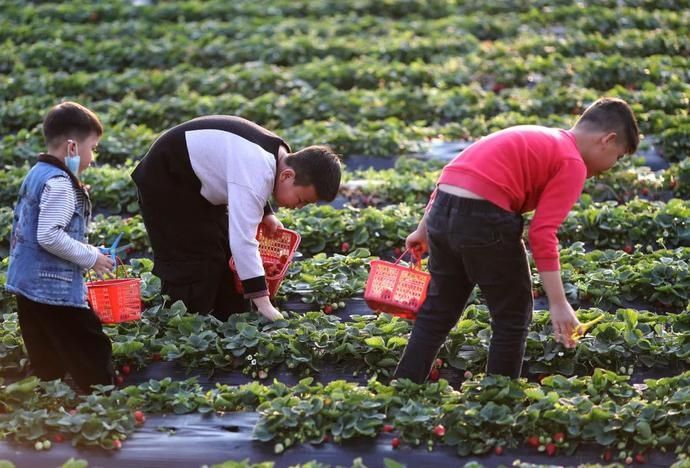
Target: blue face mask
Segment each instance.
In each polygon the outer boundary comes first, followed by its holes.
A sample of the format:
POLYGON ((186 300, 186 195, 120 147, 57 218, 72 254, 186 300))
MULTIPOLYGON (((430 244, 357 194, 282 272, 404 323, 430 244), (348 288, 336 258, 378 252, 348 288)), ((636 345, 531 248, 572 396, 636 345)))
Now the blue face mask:
POLYGON ((65 159, 65 163, 68 168, 74 175, 78 177, 79 175, 80 157, 78 153, 78 149, 76 143, 71 140, 68 140, 68 153, 65 159), (74 154, 70 154, 69 145, 74 142, 74 154))

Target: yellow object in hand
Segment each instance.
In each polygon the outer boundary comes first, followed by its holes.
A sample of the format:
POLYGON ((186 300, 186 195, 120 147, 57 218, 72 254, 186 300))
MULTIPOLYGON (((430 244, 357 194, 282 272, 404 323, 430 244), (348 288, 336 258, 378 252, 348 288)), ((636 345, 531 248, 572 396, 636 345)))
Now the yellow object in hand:
POLYGON ((592 326, 596 324, 604 318, 603 314, 590 321, 583 324, 579 324, 574 330, 571 337, 574 341, 578 341, 592 326))

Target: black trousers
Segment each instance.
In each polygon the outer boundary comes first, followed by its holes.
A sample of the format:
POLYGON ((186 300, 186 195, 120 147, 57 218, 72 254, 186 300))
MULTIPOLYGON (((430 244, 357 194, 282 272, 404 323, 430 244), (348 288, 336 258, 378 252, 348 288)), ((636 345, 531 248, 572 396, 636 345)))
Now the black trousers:
POLYGON ((505 211, 487 201, 462 198, 439 191, 427 218, 429 245, 429 268, 431 279, 428 295, 414 324, 409 341, 395 374, 395 378, 408 378, 418 383, 424 381, 441 346, 461 315, 475 285, 479 285, 490 310, 492 334, 486 372, 516 378, 520 376, 528 328, 532 318, 533 303, 530 270, 525 248, 522 241, 523 221, 521 215, 505 211))
POLYGON ((201 183, 192 168, 183 135, 179 136, 175 132, 172 137, 159 139, 152 147, 133 172, 132 177, 138 188, 140 209, 154 254, 154 273, 162 279, 162 293, 170 296, 173 301, 182 300, 191 313, 212 314, 221 320, 226 320, 230 314, 249 310, 249 301, 236 291, 229 263, 231 254, 228 239, 228 218, 227 207, 214 205, 200 195, 201 183))
POLYGON ((88 392, 91 385, 101 384, 108 385, 113 383, 114 371, 112 360, 112 348, 110 340, 104 332, 100 320, 91 309, 43 304, 30 300, 18 294, 17 299, 20 330, 27 350, 34 375, 43 380, 51 380, 63 378, 68 372, 82 391, 88 392))

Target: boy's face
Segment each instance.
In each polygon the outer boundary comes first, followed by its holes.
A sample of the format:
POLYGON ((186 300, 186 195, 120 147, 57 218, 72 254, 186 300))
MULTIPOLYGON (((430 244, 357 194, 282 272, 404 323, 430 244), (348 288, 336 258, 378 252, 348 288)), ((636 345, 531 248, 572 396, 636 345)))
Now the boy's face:
POLYGON ((591 152, 591 156, 587 164, 588 171, 587 176, 590 177, 596 176, 612 168, 626 153, 626 149, 625 145, 618 143, 616 137, 616 133, 607 133, 596 139, 591 152))
POLYGON ((81 140, 77 140, 73 143, 68 145, 68 154, 78 153, 80 157, 80 162, 79 173, 83 172, 91 163, 93 160, 95 150, 101 138, 97 134, 93 133, 81 140))
POLYGON ((289 168, 284 170, 278 175, 278 179, 274 189, 274 198, 278 206, 289 208, 300 208, 310 203, 314 203, 319 200, 314 185, 303 186, 295 184, 295 174, 293 169, 289 168))

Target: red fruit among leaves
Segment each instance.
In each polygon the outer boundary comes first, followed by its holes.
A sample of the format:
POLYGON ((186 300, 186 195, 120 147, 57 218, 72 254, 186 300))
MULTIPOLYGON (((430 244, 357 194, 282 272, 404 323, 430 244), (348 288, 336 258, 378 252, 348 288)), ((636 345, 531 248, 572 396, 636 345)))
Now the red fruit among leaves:
POLYGON ((121 367, 121 370, 122 374, 127 375, 129 375, 131 371, 131 369, 129 365, 125 364, 121 367))
POLYGON ((611 461, 612 457, 612 452, 609 450, 605 450, 603 454, 603 460, 607 462, 611 461))
POLYGON ((161 354, 157 352, 151 354, 151 360, 155 362, 157 362, 161 360, 161 354))
POLYGON ((344 252, 348 252, 350 249, 350 244, 346 242, 343 242, 341 245, 341 251, 344 252))
POLYGON ((557 450, 557 446, 553 443, 550 443, 546 445, 546 452, 549 456, 553 456, 556 454, 557 450))
POLYGON ((134 417, 136 422, 140 424, 145 422, 146 419, 144 414, 142 411, 138 410, 134 412, 134 417))
POLYGON ((113 442, 113 448, 118 450, 121 449, 122 445, 122 442, 118 439, 114 439, 113 442))
POLYGON ((643 187, 641 190, 641 194, 645 196, 647 196, 649 193, 649 189, 647 187, 643 187))
POLYGON ((540 443, 539 437, 535 435, 534 436, 530 436, 527 440, 527 444, 534 448, 535 448, 539 447, 540 443))
POLYGON ((561 443, 565 440, 565 436, 564 433, 560 432, 553 434, 553 440, 557 443, 561 443))
POLYGON ((635 455, 635 459, 636 463, 641 464, 645 464, 647 460, 646 461, 646 457, 643 453, 639 453, 635 455))
POLYGON ((631 465, 633 462, 633 458, 629 456, 627 458, 626 456, 625 462, 626 464, 631 465))
POLYGON ((444 426, 440 424, 433 428, 432 432, 438 437, 442 437, 444 436, 446 431, 444 426))
POLYGON ((64 442, 64 436, 61 434, 57 434, 53 437, 53 441, 57 443, 61 443, 64 442))
POLYGON ((626 244, 623 248, 624 252, 629 253, 627 254, 632 254, 634 249, 633 250, 633 246, 630 244, 626 244))
POLYGON ((439 379, 440 375, 439 369, 435 368, 432 368, 429 374, 429 380, 433 381, 437 381, 439 379))
POLYGON ((390 424, 385 424, 383 427, 383 432, 388 433, 392 432, 394 430, 394 426, 390 424))
POLYGON ((396 437, 391 440, 391 445, 393 449, 397 449, 399 447, 400 443, 400 439, 396 437))
POLYGON ((123 385, 124 381, 124 378, 121 376, 119 375, 115 377, 115 383, 118 387, 119 386, 123 385))
POLYGON ((331 305, 326 305, 325 307, 324 305, 323 312, 326 314, 331 314, 333 311, 333 307, 332 309, 331 305))
POLYGON ((501 456, 502 455, 504 450, 503 447, 499 446, 496 446, 494 449, 494 453, 499 456, 501 456))

